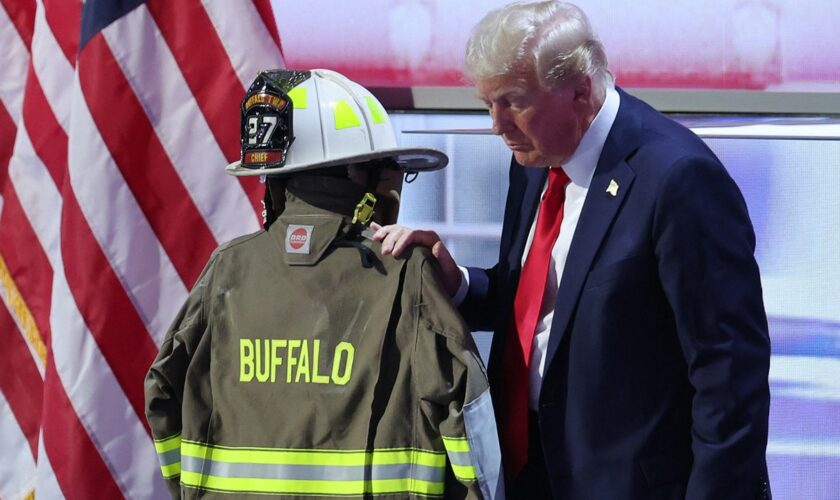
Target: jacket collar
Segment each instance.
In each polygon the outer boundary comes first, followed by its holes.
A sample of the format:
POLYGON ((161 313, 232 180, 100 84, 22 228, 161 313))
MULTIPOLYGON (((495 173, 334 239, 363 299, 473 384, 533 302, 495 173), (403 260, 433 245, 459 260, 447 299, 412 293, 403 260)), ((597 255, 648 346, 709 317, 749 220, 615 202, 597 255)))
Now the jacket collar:
POLYGON ((641 127, 642 103, 618 88, 621 102, 614 122, 607 137, 593 176, 580 216, 559 287, 546 357, 546 373, 569 327, 570 320, 577 305, 586 276, 610 226, 632 186, 636 174, 627 161, 639 147, 641 127))
POLYGON ((311 266, 316 264, 335 240, 346 233, 350 227, 349 217, 316 207, 287 192, 284 211, 267 230, 279 247, 279 251, 287 265, 298 265, 311 266))

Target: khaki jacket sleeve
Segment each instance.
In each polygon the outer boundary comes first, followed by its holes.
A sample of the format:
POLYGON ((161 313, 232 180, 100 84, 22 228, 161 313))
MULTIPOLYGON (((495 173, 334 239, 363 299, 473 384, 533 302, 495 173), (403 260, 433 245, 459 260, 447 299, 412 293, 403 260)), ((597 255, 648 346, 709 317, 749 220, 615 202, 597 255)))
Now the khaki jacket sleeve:
POLYGON ((197 346, 206 329, 206 323, 203 309, 208 271, 212 266, 215 259, 211 259, 166 334, 158 354, 147 374, 144 386, 145 395, 146 417, 151 429, 163 476, 174 499, 180 497, 180 485, 181 461, 180 454, 182 419, 181 412, 187 370, 197 346))
MULTIPOLYGON (((465 498, 504 499, 504 489, 498 436, 486 372, 468 327, 451 303, 439 281, 436 262, 429 258, 423 261, 420 311, 418 325, 415 369, 418 373, 417 382, 426 418, 440 433, 454 476, 463 487, 455 490, 466 490, 465 498)), ((446 497, 452 497, 452 489, 448 488, 446 497)))

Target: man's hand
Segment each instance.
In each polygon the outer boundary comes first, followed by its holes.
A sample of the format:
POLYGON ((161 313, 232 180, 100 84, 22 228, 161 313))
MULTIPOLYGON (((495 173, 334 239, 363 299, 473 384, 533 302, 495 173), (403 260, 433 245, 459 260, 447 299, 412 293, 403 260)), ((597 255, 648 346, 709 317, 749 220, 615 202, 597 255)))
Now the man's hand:
POLYGON ((441 240, 438 234, 433 231, 413 229, 398 225, 381 226, 373 222, 369 226, 374 230, 373 240, 382 242, 381 251, 382 255, 392 255, 397 258, 412 244, 429 248, 441 267, 443 285, 450 297, 454 296, 461 285, 462 275, 460 270, 446 247, 441 240))

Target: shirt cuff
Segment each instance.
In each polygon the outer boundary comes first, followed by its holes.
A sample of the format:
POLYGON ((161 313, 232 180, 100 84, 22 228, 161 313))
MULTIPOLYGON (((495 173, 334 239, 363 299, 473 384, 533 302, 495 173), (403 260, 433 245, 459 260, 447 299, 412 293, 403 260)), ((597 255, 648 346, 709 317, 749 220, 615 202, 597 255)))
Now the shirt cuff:
POLYGON ((459 288, 456 293, 451 299, 451 301, 456 307, 460 305, 464 300, 468 291, 469 287, 469 273, 466 267, 458 266, 462 276, 461 282, 459 288))

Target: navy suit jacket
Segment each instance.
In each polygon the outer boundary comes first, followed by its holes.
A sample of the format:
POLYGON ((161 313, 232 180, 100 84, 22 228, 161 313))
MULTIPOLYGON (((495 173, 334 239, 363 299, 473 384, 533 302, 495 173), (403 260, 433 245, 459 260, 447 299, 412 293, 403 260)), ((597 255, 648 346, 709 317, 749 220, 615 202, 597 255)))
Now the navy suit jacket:
MULTIPOLYGON (((768 429, 770 344, 758 268, 754 257, 755 235, 740 191, 716 156, 692 132, 619 89, 621 104, 597 165, 580 217, 559 285, 538 409, 541 438, 553 497, 567 499, 748 499, 769 497, 765 456, 768 429), (613 180, 619 186, 614 195, 606 191, 613 180)), ((512 161, 498 265, 490 269, 469 268, 470 288, 461 310, 473 330, 495 331, 489 364, 490 383, 496 400, 504 377, 501 360, 526 241, 548 170, 523 167, 512 161)))

